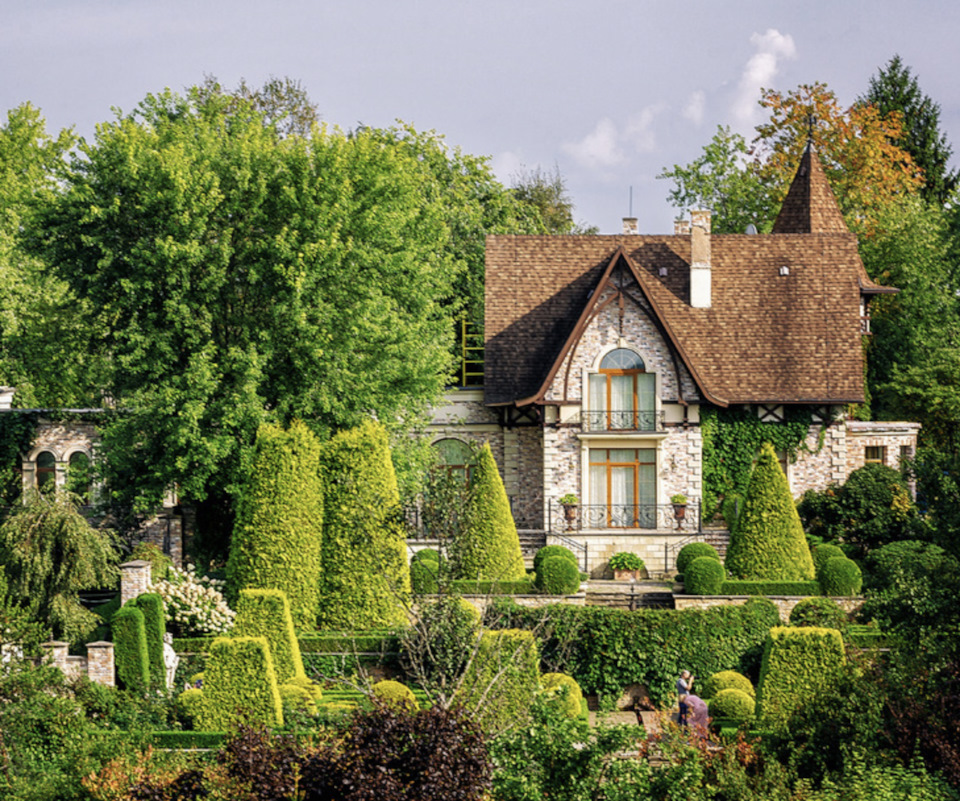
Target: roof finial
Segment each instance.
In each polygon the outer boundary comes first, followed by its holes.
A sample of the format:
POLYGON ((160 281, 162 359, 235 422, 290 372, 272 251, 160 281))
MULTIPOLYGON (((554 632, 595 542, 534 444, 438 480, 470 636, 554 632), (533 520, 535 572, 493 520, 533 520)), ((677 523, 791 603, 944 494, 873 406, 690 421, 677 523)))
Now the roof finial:
POLYGON ((815 114, 812 112, 806 115, 807 131, 807 141, 806 146, 809 150, 813 145, 813 141, 814 131, 817 125, 818 120, 815 114))

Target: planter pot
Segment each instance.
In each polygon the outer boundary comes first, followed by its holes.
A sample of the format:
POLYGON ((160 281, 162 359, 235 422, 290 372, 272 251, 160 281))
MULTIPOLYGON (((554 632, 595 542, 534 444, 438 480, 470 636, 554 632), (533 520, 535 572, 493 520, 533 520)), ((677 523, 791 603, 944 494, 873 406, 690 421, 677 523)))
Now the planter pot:
POLYGON ((674 510, 675 519, 680 520, 684 519, 686 514, 687 504, 673 504, 674 510))
POLYGON ((573 523, 576 519, 578 506, 575 504, 564 504, 563 508, 565 520, 569 523, 573 523))
POLYGON ((641 576, 642 570, 624 570, 614 569, 614 577, 616 581, 640 580, 641 576))

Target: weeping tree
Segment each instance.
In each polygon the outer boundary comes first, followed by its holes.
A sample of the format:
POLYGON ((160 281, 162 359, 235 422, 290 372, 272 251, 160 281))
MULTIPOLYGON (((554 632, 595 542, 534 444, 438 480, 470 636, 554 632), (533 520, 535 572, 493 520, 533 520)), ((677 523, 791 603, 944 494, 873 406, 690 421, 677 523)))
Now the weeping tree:
POLYGON ((0 565, 6 573, 10 597, 33 612, 38 619, 51 629, 55 638, 77 642, 96 627, 99 619, 81 605, 78 594, 82 590, 115 586, 119 578, 118 553, 114 546, 114 536, 111 531, 94 528, 78 509, 78 498, 65 492, 41 493, 32 490, 25 497, 23 504, 15 507, 0 527, 0 565))

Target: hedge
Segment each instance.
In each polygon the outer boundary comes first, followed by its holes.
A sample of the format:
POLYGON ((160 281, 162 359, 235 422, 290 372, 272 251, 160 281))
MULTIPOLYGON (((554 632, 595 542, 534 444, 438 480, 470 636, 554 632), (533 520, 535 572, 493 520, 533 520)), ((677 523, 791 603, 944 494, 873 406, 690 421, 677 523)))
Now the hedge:
POLYGON ((522 580, 526 574, 517 531, 503 483, 488 443, 477 454, 471 477, 471 489, 467 505, 466 526, 450 545, 451 558, 459 578, 504 581, 522 580))
POLYGON ((676 560, 677 572, 683 574, 690 563, 695 559, 701 557, 709 557, 718 562, 721 561, 718 553, 714 547, 708 543, 704 542, 691 542, 681 548, 677 555, 676 560))
POLYGON ((258 431, 253 462, 241 493, 227 565, 227 594, 231 604, 235 603, 241 590, 250 588, 283 590, 287 595, 295 624, 302 628, 313 628, 316 620, 320 576, 323 529, 323 490, 318 472, 320 443, 304 423, 294 420, 286 431, 279 425, 263 424, 258 431))
POLYGON ((832 557, 826 561, 822 568, 820 581, 824 594, 832 596, 855 596, 860 592, 862 585, 862 573, 856 562, 846 557, 832 557))
POLYGON ((533 699, 540 687, 540 678, 538 647, 532 632, 514 629, 509 630, 485 631, 481 634, 480 645, 467 668, 458 696, 461 703, 486 733, 495 734, 528 719, 533 699))
POLYGON ((635 683, 646 685, 654 703, 661 704, 671 700, 676 677, 682 669, 689 669, 696 675, 707 676, 727 669, 750 673, 759 661, 759 652, 770 628, 779 621, 775 605, 765 599, 754 599, 743 605, 681 610, 640 609, 633 612, 602 607, 579 607, 557 604, 538 609, 525 609, 517 606, 495 605, 489 610, 488 625, 496 619, 499 625, 535 631, 545 667, 561 664, 587 694, 618 696, 624 687, 635 683))
POLYGON ((776 725, 784 723, 794 711, 802 706, 836 675, 846 661, 841 634, 838 630, 815 627, 776 627, 771 630, 765 643, 757 694, 758 715, 766 725, 776 725))
POLYGON ((413 559, 410 564, 410 572, 411 586, 414 593, 419 594, 435 594, 439 592, 439 581, 440 565, 439 560, 434 561, 428 558, 413 559))
POLYGON ((174 730, 168 731, 156 730, 149 733, 150 742, 157 748, 168 749, 215 749, 220 747, 226 739, 227 733, 220 731, 186 731, 174 730))
POLYGON ((410 688, 400 682, 392 680, 381 680, 373 685, 371 689, 373 697, 384 704, 402 711, 415 712, 420 708, 416 697, 410 688))
POLYGON ((743 509, 729 543, 726 555, 725 566, 732 576, 747 580, 792 581, 812 580, 815 576, 813 563, 807 542, 787 480, 780 466, 772 445, 765 443, 761 450, 747 489, 743 509))
POLYGON ((151 673, 144 614, 134 603, 128 602, 113 615, 112 624, 116 671, 122 686, 135 691, 142 691, 150 687, 151 673))
POLYGON ((740 690, 755 700, 756 692, 751 681, 741 673, 734 671, 721 671, 710 676, 701 682, 698 694, 705 699, 710 699, 723 690, 732 689, 740 690))
POLYGON ((795 605, 790 614, 789 621, 792 626, 808 626, 832 628, 842 631, 847 627, 848 621, 846 612, 831 598, 820 596, 813 596, 802 600, 795 605))
POLYGON ((695 558, 685 566, 684 579, 684 591, 693 595, 719 595, 726 576, 726 572, 722 564, 711 556, 700 556, 695 558))
POLYGON ((290 608, 285 593, 279 590, 267 589, 245 589, 240 592, 233 632, 234 636, 266 637, 270 648, 277 680, 281 685, 297 677, 305 678, 305 674, 290 608))
POLYGON ((709 702, 709 713, 711 717, 729 719, 741 721, 751 719, 755 716, 756 704, 754 699, 744 691, 734 688, 728 688, 720 691, 709 702))
POLYGON ((147 649, 150 671, 150 684, 155 689, 162 690, 166 689, 166 667, 164 657, 164 637, 166 630, 166 622, 163 598, 157 593, 143 593, 134 600, 134 604, 143 614, 147 649))
POLYGON ((450 582, 449 588, 451 592, 462 595, 515 595, 532 594, 534 590, 534 580, 527 578, 511 581, 477 580, 458 579, 450 582))
POLYGON ((553 595, 568 595, 578 592, 580 585, 580 574, 578 566, 565 557, 556 555, 546 557, 541 563, 536 576, 536 586, 543 592, 553 595))
POLYGON ((575 565, 579 572, 579 563, 575 554, 569 549, 560 545, 547 545, 540 548, 536 553, 533 560, 533 568, 535 573, 539 573, 542 561, 548 557, 555 556, 560 556, 567 559, 575 565))
POLYGON ((738 580, 728 580, 723 582, 719 595, 760 596, 812 596, 821 594, 820 584, 816 581, 776 581, 756 580, 752 581, 738 580))
POLYGON ((324 486, 323 569, 321 576, 317 623, 320 628, 365 628, 406 623, 411 587, 403 525, 399 510, 399 493, 385 429, 378 423, 368 421, 357 428, 340 432, 321 447, 320 462, 324 486))
POLYGON ((240 722, 270 726, 283 726, 282 702, 268 642, 265 637, 220 637, 213 642, 204 675, 203 700, 197 722, 197 728, 207 730, 226 730, 240 722))

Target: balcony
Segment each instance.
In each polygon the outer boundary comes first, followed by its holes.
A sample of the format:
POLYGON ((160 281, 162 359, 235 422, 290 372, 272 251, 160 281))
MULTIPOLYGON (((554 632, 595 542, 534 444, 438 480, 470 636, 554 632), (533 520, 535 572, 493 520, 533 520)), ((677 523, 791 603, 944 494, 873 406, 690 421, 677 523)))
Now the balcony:
POLYGON ((664 415, 662 411, 619 410, 615 411, 580 411, 579 420, 584 432, 658 432, 664 429, 664 415))
POLYGON ((682 507, 672 504, 657 504, 649 503, 600 505, 580 504, 573 506, 561 505, 557 499, 548 504, 548 530, 559 533, 594 530, 642 530, 691 534, 701 530, 701 506, 699 500, 692 500, 682 507))

